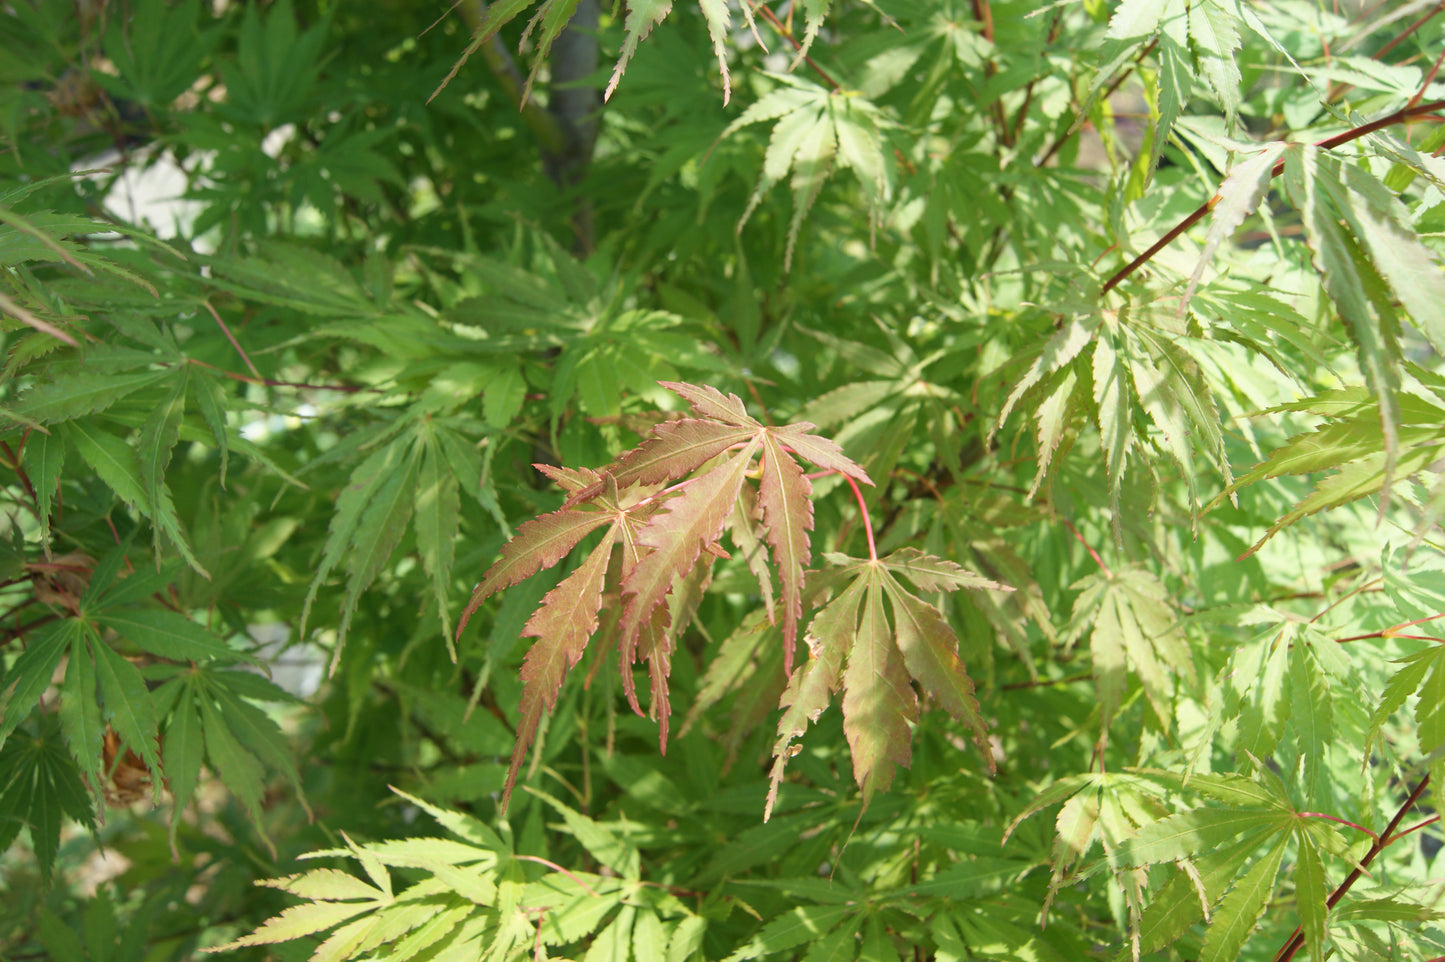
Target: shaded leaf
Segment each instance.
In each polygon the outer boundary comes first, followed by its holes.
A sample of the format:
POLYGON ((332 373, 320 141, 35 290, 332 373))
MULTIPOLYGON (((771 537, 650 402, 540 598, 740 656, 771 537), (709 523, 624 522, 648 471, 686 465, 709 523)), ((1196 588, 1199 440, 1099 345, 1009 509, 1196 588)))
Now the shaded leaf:
POLYGON ((1199 958, 1213 962, 1223 962, 1237 958, 1240 950, 1258 922, 1268 904, 1286 847, 1287 837, 1282 836, 1229 891, 1221 902, 1205 935, 1199 958))
POLYGON ((895 764, 907 767, 910 760, 910 725, 917 719, 917 699, 908 682, 901 658, 885 619, 880 587, 870 580, 857 630, 857 639, 849 654, 844 676, 844 731, 850 745, 855 780, 860 787, 865 805, 880 790, 886 789, 892 782, 895 764))
POLYGON ((814 617, 805 636, 811 653, 809 660, 792 674, 781 700, 784 713, 778 724, 778 738, 773 749, 774 762, 771 775, 771 783, 764 811, 764 822, 770 818, 787 761, 796 750, 790 743, 805 733, 809 724, 815 721, 830 702, 832 694, 839 688, 845 655, 856 644, 858 611, 865 587, 865 579, 856 579, 814 617))

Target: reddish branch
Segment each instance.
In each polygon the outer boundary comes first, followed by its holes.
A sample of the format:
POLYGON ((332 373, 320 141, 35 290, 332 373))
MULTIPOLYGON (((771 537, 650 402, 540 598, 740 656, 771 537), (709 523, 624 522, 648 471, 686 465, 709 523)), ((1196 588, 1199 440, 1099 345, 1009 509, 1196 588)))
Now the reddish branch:
MULTIPOLYGON (((1330 150, 1375 132, 1417 117, 1427 115, 1445 108, 1445 99, 1408 106, 1360 127, 1316 142, 1314 146, 1321 149, 1330 150)), ((1101 295, 1106 294, 1151 259, 1160 251, 1204 217, 1218 203, 1220 196, 1216 194, 1181 221, 1147 250, 1109 278, 1101 289, 1101 295)), ((1282 158, 1271 171, 1271 178, 1279 176, 1284 170, 1285 162, 1282 158)))
POLYGON ((870 557, 870 561, 876 562, 878 559, 874 534, 865 501, 857 484, 854 479, 838 472, 847 481, 855 496, 860 510, 861 520, 866 533, 870 557))
MULTIPOLYGON (((992 45, 995 40, 993 19, 989 0, 971 0, 975 18, 980 24, 982 36, 992 45)), ((1000 142, 1007 146, 1012 146, 1012 138, 1010 128, 1005 115, 1001 99, 995 98, 991 106, 991 111, 1000 142)), ((997 66, 991 56, 984 65, 985 81, 993 80, 997 73, 997 66)))
MULTIPOLYGON (((1344 896, 1384 848, 1420 827, 1416 826, 1404 832, 1397 833, 1400 824, 1409 811, 1423 795, 1429 784, 1431 778, 1426 774, 1401 805, 1383 833, 1376 839, 1369 850, 1347 876, 1326 900, 1326 908, 1333 908, 1344 896)), ((1289 962, 1304 945, 1304 935, 1301 928, 1297 928, 1275 956, 1275 962, 1289 962)))
POLYGON ((1416 94, 1412 97, 1407 106, 1414 107, 1422 100, 1425 92, 1434 81, 1439 72, 1443 62, 1445 62, 1445 49, 1443 49, 1428 72, 1416 94))
MULTIPOLYGON (((791 43, 795 50, 802 51, 802 44, 794 35, 790 27, 783 24, 772 10, 765 4, 760 4, 754 9, 766 20, 784 37, 791 43)), ((801 58, 813 70, 835 91, 840 90, 842 86, 809 56, 805 55, 801 58)))
MULTIPOLYGON (((1158 39, 1153 39, 1141 49, 1131 64, 1126 68, 1121 73, 1097 99, 1106 102, 1128 78, 1135 69, 1150 55, 1157 45, 1158 39)), ((1082 127, 1082 123, 1078 123, 1056 139, 1034 163, 1034 167, 1043 167, 1064 144, 1082 127)))
MULTIPOLYGON (((13 450, 7 442, 0 442, 0 450, 6 458, 1 463, 15 471, 32 502, 39 504, 36 491, 23 466, 19 454, 13 450)), ((21 450, 23 451, 23 440, 21 450)))
POLYGON ((254 377, 226 370, 194 358, 187 358, 186 363, 207 368, 221 375, 240 382, 269 387, 284 387, 304 390, 331 391, 346 393, 356 393, 366 391, 381 393, 381 389, 342 384, 317 384, 276 380, 259 376, 254 377))
POLYGON ((1445 1, 1433 7, 1402 32, 1373 55, 1373 59, 1381 59, 1435 16, 1445 10, 1445 1))
MULTIPOLYGON (((1029 81, 1025 88, 1025 93, 1022 104, 1015 117, 1010 133, 1010 141, 1016 143, 1032 103, 1035 85, 1040 78, 1036 77, 1029 81)), ((1061 30, 1063 17, 1061 12, 1056 12, 1045 42, 1045 49, 1052 46, 1057 40, 1061 30)))
POLYGON ((1440 641, 1445 640, 1431 636, 1415 635, 1406 635, 1401 633, 1404 628, 1445 617, 1445 612, 1435 615, 1396 624, 1381 630, 1352 636, 1337 638, 1336 642, 1342 644, 1363 640, 1394 638, 1408 638, 1422 640, 1440 641))
POLYGON ((258 379, 262 377, 246 352, 219 314, 208 300, 203 300, 202 304, 211 315, 230 343, 240 356, 253 377, 258 379))
POLYGON ((1102 571, 1106 578, 1113 578, 1113 573, 1098 553, 1088 542, 1069 520, 1065 518, 1060 518, 1061 522, 1072 532, 1074 536, 1085 548, 1088 553, 1102 571))

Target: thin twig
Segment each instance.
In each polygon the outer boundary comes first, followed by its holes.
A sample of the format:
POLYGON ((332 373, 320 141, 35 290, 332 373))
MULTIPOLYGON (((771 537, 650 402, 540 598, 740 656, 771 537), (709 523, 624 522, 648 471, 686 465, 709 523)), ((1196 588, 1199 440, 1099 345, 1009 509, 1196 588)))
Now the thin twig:
MULTIPOLYGON (((1157 39, 1151 41, 1142 49, 1135 59, 1113 82, 1097 99, 1106 102, 1138 66, 1153 51, 1157 44, 1157 39)), ((1080 124, 1070 128, 1065 134, 1055 140, 1039 159, 1034 162, 1034 167, 1044 167, 1051 157, 1084 125, 1080 124)))
MULTIPOLYGON (((792 30, 781 22, 769 7, 765 4, 758 4, 755 10, 761 14, 778 32, 782 36, 792 44, 795 50, 799 51, 803 49, 802 44, 793 34, 792 30)), ((802 59, 813 70, 835 91, 842 89, 841 85, 809 56, 803 55, 802 59)))
POLYGON ((565 867, 541 857, 523 854, 514 854, 512 857, 518 860, 528 861, 540 864, 566 876, 595 898, 601 898, 598 893, 565 867))
POLYGON ((262 378, 262 376, 229 328, 219 314, 208 300, 203 300, 202 304, 206 308, 244 362, 255 378, 262 378))
MULTIPOLYGON (((989 0, 971 0, 975 18, 980 24, 982 37, 990 43, 994 44, 994 24, 989 0)), ((995 98, 991 106, 992 119, 997 130, 999 142, 1006 146, 1012 146, 1010 127, 1006 118, 1001 98, 995 98)), ((997 65, 991 56, 984 64, 984 75, 986 83, 997 75, 997 65)))
POLYGON ((1098 553, 1084 538, 1071 522, 1065 518, 1060 518, 1061 522, 1072 532, 1074 536, 1085 548, 1089 554, 1103 572, 1106 577, 1112 579, 1113 575, 1109 568, 1098 553))
MULTIPOLYGON (((1344 896, 1358 879, 1364 874, 1365 870, 1384 848, 1408 833, 1394 834, 1406 815, 1424 793, 1430 782, 1430 775, 1425 775, 1400 807, 1384 831, 1374 842, 1369 850, 1328 898, 1326 902, 1326 909, 1333 908, 1344 896)), ((1289 962, 1304 944, 1303 928, 1297 928, 1275 956, 1276 962, 1289 962)))
MULTIPOLYGON (((1020 134, 1029 109, 1031 105, 1036 82, 1041 78, 1035 77, 1029 81, 1025 88, 1025 94, 1022 105, 1015 118, 1012 128, 1012 138, 1016 142, 1020 134)), ((1044 44, 1045 49, 1052 46, 1057 40, 1062 28, 1063 11, 1056 11, 1044 44)))
MULTIPOLYGON (((1408 635, 1400 634, 1401 630, 1415 625, 1445 617, 1445 612, 1435 615, 1396 624, 1378 631, 1335 639, 1337 643, 1346 643, 1377 638, 1405 638, 1420 639, 1426 636, 1408 635)), ((1441 640, 1431 638, 1425 640, 1441 640)))
POLYGON ((7 641, 22 637, 27 633, 45 624, 58 620, 61 615, 50 613, 25 624, 4 630, 3 637, 7 641))
POLYGON ((312 383, 283 381, 258 376, 254 377, 226 370, 194 358, 187 358, 186 363, 206 368, 226 377, 240 382, 262 386, 292 388, 300 390, 329 391, 344 393, 357 393, 361 392, 384 393, 382 389, 341 384, 316 384, 312 383))
POLYGON ((1310 619, 1310 623, 1313 624, 1318 621, 1326 614, 1356 595, 1370 590, 1383 583, 1385 579, 1380 577, 1365 582, 1355 587, 1327 606, 1310 619))
POLYGON ((1445 48, 1442 48, 1441 53, 1423 80, 1421 85, 1414 96, 1409 100, 1408 106, 1413 106, 1419 103, 1423 98, 1426 91, 1434 81, 1441 67, 1443 61, 1445 61, 1445 48))
POLYGON ((758 391, 752 379, 750 378, 744 378, 744 383, 761 411, 763 415, 764 422, 771 427, 775 425, 767 406, 758 391))
POLYGON ((1370 836, 1372 840, 1378 841, 1379 836, 1375 833, 1367 828, 1343 818, 1325 813, 1315 812, 1301 812, 1297 814, 1301 817, 1307 817, 1318 818, 1335 822, 1354 829, 1370 836))
MULTIPOLYGON (((36 491, 22 464, 20 455, 11 448, 8 442, 0 442, 0 450, 4 453, 6 460, 5 465, 15 471, 22 484, 31 500, 38 506, 38 500, 36 491)), ((24 443, 22 440, 21 448, 22 452, 24 443)))
MULTIPOLYGON (((1052 158, 1084 125, 1081 121, 1067 130, 1053 141, 1049 146, 1033 163, 1036 168, 1044 167, 1052 158)), ((1007 229, 1001 224, 994 228, 980 263, 991 268, 1003 251, 1003 240, 1007 229)), ((1152 40, 1139 53, 1133 62, 1112 82, 1099 99, 1108 100, 1118 88, 1157 45, 1157 40, 1152 40)), ((1002 185, 998 191, 1005 205, 1013 198, 1013 189, 1011 185, 1002 185)), ((1018 127, 1025 117, 1022 109, 1015 122, 1014 140, 1017 141, 1018 127)), ((1028 105, 1026 96, 1025 110, 1028 105)))
MULTIPOLYGON (((1109 278, 1101 289, 1101 295, 1106 294, 1205 216, 1220 201, 1220 195, 1215 194, 1170 230, 1147 250, 1109 278)), ((1335 136, 1316 142, 1313 146, 1319 149, 1330 150, 1375 132, 1421 115, 1425 115, 1437 110, 1445 109, 1445 99, 1421 105, 1408 106, 1370 123, 1335 136)), ((1279 176, 1284 170, 1285 162, 1282 158, 1271 171, 1271 179, 1279 176)))

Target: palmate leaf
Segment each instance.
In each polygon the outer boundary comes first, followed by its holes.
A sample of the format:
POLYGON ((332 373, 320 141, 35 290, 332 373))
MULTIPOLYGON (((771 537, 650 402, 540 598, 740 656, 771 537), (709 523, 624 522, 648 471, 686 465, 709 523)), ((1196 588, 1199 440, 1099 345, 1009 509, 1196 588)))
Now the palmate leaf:
POLYGON ((809 904, 799 906, 766 924, 749 942, 727 957, 726 962, 741 962, 785 951, 820 939, 856 910, 848 905, 809 904))
POLYGON ((1196 60, 1197 72, 1207 83, 1223 110, 1226 124, 1232 126, 1241 101, 1241 75, 1236 60, 1241 41, 1238 28, 1240 18, 1233 0, 1196 0, 1189 4, 1188 25, 1189 43, 1196 60))
POLYGON ((16 734, 0 748, 0 807, 0 851, 7 849, 22 827, 28 827, 42 879, 48 882, 59 849, 61 817, 68 817, 95 831, 95 820, 91 803, 74 762, 65 751, 51 718, 42 718, 39 738, 23 731, 16 734))
POLYGON ((1410 695, 1418 692, 1419 697, 1415 712, 1420 750, 1426 756, 1439 752, 1445 745, 1445 646, 1438 645, 1399 659, 1402 666, 1387 684, 1381 703, 1373 714, 1367 744, 1375 742, 1383 726, 1393 714, 1401 709, 1410 695))
POLYGON ((1295 874, 1296 903, 1300 921, 1300 927, 1313 962, 1323 962, 1325 955, 1325 944, 1328 910, 1328 890, 1323 863, 1318 846, 1307 832, 1300 832, 1295 834, 1299 842, 1298 859, 1295 874))
MULTIPOLYGON (((408 527, 414 520, 417 547, 424 568, 430 578, 440 620, 450 629, 450 617, 447 603, 460 509, 460 478, 481 475, 480 460, 453 429, 413 414, 365 439, 374 448, 353 471, 337 499, 324 547, 303 604, 300 629, 304 633, 312 604, 331 573, 341 566, 346 576, 336 641, 330 668, 335 672, 361 595, 387 568, 408 527)), ((478 476, 477 500, 494 516, 501 517, 485 478, 478 476)), ((463 613, 462 626, 475 608, 474 604, 463 613)), ((570 543, 557 554, 557 561, 572 547, 570 543)), ((448 631, 448 651, 454 655, 448 631)))
POLYGON ((251 821, 262 833, 262 840, 271 848, 270 840, 264 833, 261 804, 264 785, 264 771, 259 762, 242 745, 231 731, 220 711, 209 697, 199 696, 194 701, 199 710, 207 763, 230 792, 241 802, 251 821))
POLYGON ((778 739, 773 750, 774 761, 770 788, 764 810, 764 822, 770 818, 788 759, 800 749, 790 744, 805 733, 809 724, 817 720, 839 687, 844 661, 855 642, 857 634, 857 615, 866 585, 865 578, 855 580, 815 616, 810 624, 806 638, 810 653, 809 661, 792 673, 781 701, 784 713, 778 724, 778 739))
POLYGON ((98 476, 124 503, 148 516, 153 514, 140 474, 136 452, 126 441, 98 426, 96 422, 83 419, 66 423, 63 430, 65 439, 98 476))
MULTIPOLYGON (((24 418, 45 423, 59 423, 102 411, 129 395, 165 380, 170 373, 162 369, 128 373, 109 373, 103 376, 87 373, 59 376, 28 391, 15 409, 15 413, 24 418)), ((153 359, 147 356, 137 360, 136 366, 140 366, 153 359)))
POLYGON ((1143 774, 1163 786, 1195 789, 1224 807, 1209 805, 1170 815, 1143 825, 1097 867, 1125 865, 1140 868, 1173 861, 1184 871, 1153 897, 1139 924, 1139 949, 1154 953, 1173 942, 1202 917, 1208 921, 1200 958, 1227 960, 1237 958, 1272 897, 1288 843, 1297 842, 1293 881, 1305 938, 1315 956, 1321 955, 1325 928, 1326 884, 1321 856, 1324 851, 1353 862, 1349 845, 1335 827, 1321 820, 1302 819, 1289 800, 1282 780, 1266 769, 1255 779, 1234 775, 1196 775, 1187 779, 1176 772, 1153 770, 1143 774))
POLYGON ((1272 180, 1273 167, 1284 148, 1284 144, 1272 144, 1250 158, 1232 167, 1211 201, 1212 218, 1206 240, 1179 307, 1179 316, 1183 317, 1205 271, 1218 249, 1259 206, 1272 180))
POLYGON ((826 88, 796 76, 774 75, 780 86, 751 106, 722 132, 723 139, 751 124, 776 120, 765 154, 761 174, 737 227, 740 232, 769 190, 792 172, 793 209, 783 267, 789 269, 802 222, 837 163, 853 170, 869 204, 870 223, 876 228, 890 192, 889 169, 882 148, 881 115, 877 107, 860 96, 836 97, 826 88))
POLYGON ((1149 46, 1158 64, 1157 82, 1145 84, 1152 122, 1148 139, 1151 150, 1141 161, 1150 174, 1157 165, 1174 123, 1188 105, 1196 78, 1203 80, 1223 109, 1225 122, 1232 127, 1241 102, 1241 75, 1235 60, 1239 50, 1241 13, 1231 0, 1123 0, 1111 16, 1104 46, 1097 60, 1100 65, 1079 115, 1085 117, 1094 109, 1097 98, 1140 49, 1149 46))
POLYGON ((835 554, 826 556, 848 583, 811 621, 806 635, 811 658, 793 673, 781 700, 785 711, 778 726, 765 819, 770 816, 788 759, 799 750, 793 744, 817 718, 841 686, 844 729, 852 751, 854 774, 865 804, 892 781, 894 765, 909 765, 911 725, 917 718, 918 704, 910 679, 968 728, 991 771, 994 765, 987 729, 974 695, 974 687, 958 655, 958 639, 938 609, 911 593, 893 574, 904 573, 922 591, 950 591, 961 587, 1009 589, 908 547, 876 561, 862 561, 835 554))
POLYGON ((1166 325, 1174 322, 1146 308, 1129 307, 1094 318, 1059 319, 1059 327, 1040 347, 1020 354, 1019 360, 1033 359, 1010 391, 990 429, 991 439, 1022 402, 1032 404, 1031 415, 1037 423, 1038 465, 1029 495, 1037 493, 1047 476, 1056 450, 1063 442, 1075 418, 1085 412, 1098 427, 1109 484, 1116 538, 1121 534, 1122 483, 1130 461, 1147 443, 1179 464, 1193 501, 1195 494, 1195 452, 1201 449, 1230 483, 1233 478, 1210 384, 1182 338, 1171 333, 1166 325), (1157 430, 1145 433, 1146 419, 1157 430))
POLYGON ((1101 721, 1101 739, 1105 739, 1110 724, 1122 701, 1128 672, 1136 674, 1161 725, 1167 729, 1174 717, 1172 673, 1188 668, 1188 648, 1178 633, 1165 589, 1151 573, 1137 569, 1091 575, 1081 583, 1082 591, 1075 603, 1068 636, 1071 642, 1088 633, 1101 721))
POLYGON ((781 440, 777 435, 764 435, 761 459, 762 472, 758 489, 757 502, 763 524, 764 537, 772 550, 773 563, 778 569, 784 618, 784 671, 791 675, 797 627, 802 615, 803 571, 810 557, 809 531, 813 528, 812 485, 796 461, 783 450, 781 440))
POLYGON ((1081 354, 1095 336, 1097 325, 1085 322, 1079 319, 1072 319, 1052 335, 1044 344, 1036 358, 1007 396, 999 414, 989 432, 990 441, 1007 420, 1009 415, 1025 394, 1047 376, 1069 364, 1081 354))
POLYGON ((1065 803, 1057 817, 1055 864, 1045 911, 1061 887, 1102 871, 1115 872, 1124 902, 1129 906, 1132 952, 1120 956, 1138 959, 1142 953, 1158 951, 1181 937, 1221 897, 1254 852, 1275 832, 1284 842, 1293 823, 1290 812, 1257 807, 1238 812, 1198 809, 1169 816, 1161 803, 1163 784, 1179 784, 1172 772, 1152 772, 1140 774, 1097 774, 1063 779, 1032 802, 1010 825, 1010 833, 1023 819, 1064 799, 1065 803), (1143 905, 1140 882, 1147 867, 1172 861, 1183 870, 1143 905), (1102 844, 1105 855, 1081 873, 1075 868, 1096 842, 1102 844))
POLYGON ((1139 941, 1141 952, 1148 953, 1157 951, 1176 941, 1198 921, 1212 919, 1212 905, 1226 892, 1231 881, 1240 875, 1263 835, 1257 831, 1230 842, 1225 842, 1215 851, 1176 863, 1180 871, 1152 899, 1144 911, 1139 924, 1139 941))
POLYGON ((208 766, 242 803, 268 847, 260 805, 265 790, 267 770, 283 775, 295 797, 310 814, 297 765, 285 736, 272 719, 252 702, 283 702, 295 699, 257 673, 223 669, 220 660, 186 666, 151 666, 152 677, 167 679, 151 694, 153 713, 163 721, 163 743, 161 747, 165 781, 173 797, 170 836, 171 851, 176 852, 176 835, 186 807, 197 791, 203 766, 208 766))
POLYGON ((892 782, 895 764, 907 767, 910 760, 910 725, 917 719, 917 698, 909 684, 901 659, 884 614, 880 586, 875 582, 868 585, 854 643, 843 678, 844 697, 843 701, 844 729, 852 754, 854 776, 866 804, 878 790, 886 789, 892 782))
POLYGON ((348 630, 361 595, 389 561, 407 526, 416 502, 415 481, 419 457, 416 447, 412 447, 403 458, 400 466, 382 478, 360 518, 355 534, 346 556, 347 584, 331 667, 333 672, 339 663, 348 630))
MULTIPOLYGON (((616 587, 623 605, 614 625, 624 692, 633 710, 642 714, 630 666, 645 659, 651 683, 651 714, 658 722, 661 747, 665 750, 669 724, 668 679, 675 640, 693 617, 716 558, 728 556, 718 543, 728 529, 770 598, 772 573, 761 555, 770 550, 781 588, 783 660, 789 666, 802 616, 812 523, 811 484, 796 458, 867 484, 872 481, 829 439, 812 434, 807 421, 773 428, 749 416, 740 399, 705 386, 663 381, 663 385, 689 402, 695 415, 657 423, 642 443, 599 471, 538 466, 569 493, 561 509, 523 524, 476 588, 461 620, 461 628, 489 596, 561 561, 593 530, 608 525, 608 531, 580 567, 548 594, 521 634, 537 639, 524 661, 522 719, 504 794, 507 798, 543 714, 554 705, 561 683, 599 627, 599 610, 614 547, 622 551, 616 587), (755 471, 760 481, 755 491, 746 481, 755 471)), ((992 585, 945 563, 903 552, 891 563, 927 584, 992 585)), ((831 693, 839 682, 831 677, 824 688, 831 693)), ((874 607, 882 625, 881 594, 874 607)))
POLYGON ((415 522, 417 547, 424 566, 432 580, 438 613, 448 645, 452 646, 452 627, 448 592, 459 524, 460 498, 458 479, 459 473, 450 467, 440 441, 431 436, 425 446, 416 485, 415 522))
POLYGON ((101 797, 104 762, 103 758, 105 730, 94 661, 84 632, 74 630, 65 677, 61 687, 60 725, 69 749, 97 799, 101 797))
POLYGON ((887 576, 882 583, 891 603, 896 631, 896 640, 909 674, 953 716, 968 726, 991 772, 995 772, 995 762, 988 740, 987 726, 981 714, 975 695, 974 685, 957 653, 958 640, 938 609, 909 593, 893 578, 887 576))
POLYGON ((176 380, 167 396, 145 422, 140 433, 137 449, 141 480, 147 501, 153 508, 152 517, 156 555, 160 556, 160 545, 162 532, 173 543, 189 565, 203 577, 210 577, 196 558, 181 526, 170 491, 164 476, 179 437, 180 425, 184 413, 188 378, 188 366, 176 380))
POLYGON ((216 659, 223 662, 246 661, 259 668, 264 664, 259 659, 232 648, 201 625, 176 612, 157 608, 106 608, 96 613, 96 622, 113 630, 140 649, 168 660, 180 662, 216 659))
POLYGON ((594 510, 590 506, 585 510, 566 508, 525 523, 519 527, 516 535, 503 546, 501 558, 488 570, 476 588, 460 619, 458 634, 464 630, 469 619, 486 599, 499 590, 519 583, 537 572, 560 562, 587 534, 613 519, 607 512, 594 510))
POLYGON ((576 839, 596 861, 610 869, 623 879, 636 882, 641 870, 641 855, 636 845, 624 835, 614 831, 606 825, 576 811, 547 793, 528 789, 531 793, 552 807, 563 817, 566 831, 576 839))
POLYGON ((288 907, 279 915, 268 920, 253 932, 224 945, 206 950, 213 952, 229 951, 245 946, 270 944, 292 940, 324 931, 376 906, 370 902, 318 901, 304 905, 288 907))
POLYGON ((1129 454, 1135 441, 1132 422, 1133 397, 1128 367, 1108 335, 1103 332, 1096 340, 1092 360, 1093 390, 1101 439, 1110 485, 1110 498, 1116 542, 1122 539, 1121 495, 1123 478, 1129 454))
MULTIPOLYGON (((637 545, 651 550, 635 555, 635 563, 626 562, 621 587, 626 602, 619 623, 618 653, 624 667, 634 663, 643 634, 650 649, 661 643, 655 633, 666 630, 666 623, 659 624, 654 615, 664 616, 667 610, 661 607, 676 580, 691 570, 707 546, 718 541, 732 512, 758 443, 755 438, 734 454, 682 488, 677 496, 664 502, 662 509, 637 533, 637 545)), ((635 711, 639 709, 626 677, 624 683, 635 711)), ((654 687, 654 700, 660 694, 654 687)))
POLYGON ((80 622, 76 619, 60 619, 38 627, 30 638, 28 646, 21 653, 4 676, 0 676, 0 695, 9 692, 3 716, 0 720, 0 747, 4 746, 8 737, 30 713, 45 691, 61 659, 80 637, 80 622))
POLYGON ((178 854, 176 835, 184 812, 199 784, 204 751, 203 738, 199 714, 189 698, 182 698, 172 712, 165 728, 162 750, 162 758, 166 775, 166 784, 172 795, 172 816, 169 832, 169 840, 173 856, 178 854))
MULTIPOLYGON (((735 445, 745 443, 755 436, 760 425, 737 425, 698 418, 683 418, 658 424, 643 444, 620 457, 615 468, 607 473, 620 486, 657 484, 685 476, 735 445)), ((579 501, 594 497, 604 489, 604 483, 598 478, 594 483, 575 492, 570 500, 579 501)))
POLYGON ((1206 933, 1199 958, 1208 962, 1228 962, 1237 958, 1241 949, 1262 916, 1274 891, 1275 880, 1280 868, 1288 840, 1288 835, 1280 835, 1266 854, 1257 861, 1244 876, 1236 881, 1219 905, 1206 933))
POLYGON ((1445 273, 1440 260, 1417 236, 1410 214, 1395 193, 1361 167, 1351 164, 1333 164, 1326 156, 1321 184, 1369 253, 1372 264, 1437 351, 1445 350, 1445 326, 1440 305, 1445 302, 1445 273))
POLYGON ((110 723, 122 739, 125 746, 143 759, 147 768, 155 775, 158 789, 161 766, 157 740, 158 723, 151 698, 139 669, 129 661, 118 654, 87 626, 100 691, 110 723))

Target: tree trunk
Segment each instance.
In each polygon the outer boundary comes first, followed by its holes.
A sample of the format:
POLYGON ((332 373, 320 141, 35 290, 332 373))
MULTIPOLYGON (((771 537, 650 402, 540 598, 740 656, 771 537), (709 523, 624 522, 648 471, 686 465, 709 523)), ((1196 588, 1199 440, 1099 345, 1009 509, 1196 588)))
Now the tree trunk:
MULTIPOLYGON (((584 82, 597 71, 599 57, 598 38, 599 0, 580 0, 572 19, 553 44, 550 56, 551 70, 548 111, 556 120, 564 137, 561 150, 543 150, 545 172, 565 192, 570 192, 585 176, 591 160, 600 124, 601 99, 597 88, 584 82)), ((575 250, 583 255, 594 248, 591 202, 578 197, 572 219, 575 250)))

